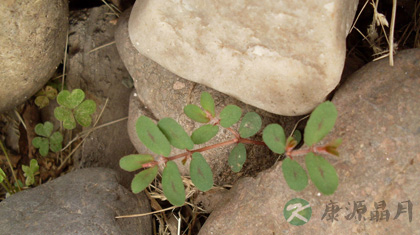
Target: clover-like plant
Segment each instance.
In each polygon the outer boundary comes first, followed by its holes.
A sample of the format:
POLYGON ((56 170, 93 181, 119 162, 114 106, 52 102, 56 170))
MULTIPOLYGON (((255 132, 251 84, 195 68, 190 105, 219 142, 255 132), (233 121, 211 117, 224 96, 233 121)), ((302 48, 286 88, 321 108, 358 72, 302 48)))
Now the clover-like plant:
POLYGON ((39 149, 39 153, 43 156, 46 157, 49 151, 50 150, 54 152, 58 152, 62 149, 62 145, 63 137, 61 133, 57 131, 53 133, 53 125, 52 123, 47 121, 44 124, 40 123, 35 126, 35 133, 39 135, 40 136, 36 137, 32 140, 32 144, 34 147, 39 149))
POLYGON ((92 121, 91 115, 95 112, 96 108, 96 103, 92 100, 85 100, 85 93, 80 89, 74 89, 71 93, 67 90, 64 90, 59 93, 57 97, 57 101, 60 106, 54 109, 54 113, 55 117, 59 120, 63 122, 63 127, 70 130, 76 128, 76 121, 82 126, 86 127, 90 125, 92 121))
POLYGON ((36 159, 31 159, 30 164, 29 166, 23 165, 22 164, 22 169, 24 173, 25 178, 26 178, 25 182, 26 186, 34 185, 35 183, 35 175, 38 174, 39 168, 39 167, 38 163, 36 159))
POLYGON ((337 148, 341 140, 325 145, 319 146, 315 145, 327 135, 334 125, 337 114, 334 105, 330 102, 326 102, 317 107, 311 115, 305 130, 304 139, 307 148, 294 150, 301 138, 301 133, 296 131, 293 135, 287 138, 282 127, 277 124, 270 124, 263 130, 263 142, 249 139, 260 131, 262 124, 261 116, 254 112, 245 113, 241 121, 242 111, 237 105, 227 105, 218 115, 215 111, 215 105, 212 96, 206 92, 202 92, 200 102, 201 106, 190 104, 184 107, 184 113, 193 120, 204 124, 188 135, 185 131, 176 121, 170 118, 164 118, 157 123, 145 116, 139 117, 136 123, 136 131, 140 141, 156 155, 144 154, 135 154, 126 156, 120 159, 120 168, 129 171, 134 171, 145 168, 135 175, 131 184, 131 188, 134 193, 138 193, 145 189, 157 176, 159 163, 166 165, 162 173, 162 185, 163 191, 169 202, 177 206, 183 205, 185 201, 185 190, 179 170, 173 160, 182 158, 183 163, 190 159, 190 174, 192 182, 200 191, 208 191, 213 185, 213 174, 210 167, 201 153, 210 149, 228 145, 235 145, 228 157, 228 164, 234 172, 239 172, 246 160, 246 151, 245 144, 267 145, 274 153, 286 155, 282 168, 285 179, 291 189, 299 191, 306 187, 308 180, 306 172, 293 158, 305 154, 306 166, 310 176, 316 187, 324 194, 331 194, 337 189, 338 179, 335 170, 320 154, 329 154, 338 155, 337 148), (234 135, 232 139, 219 143, 200 148, 194 149, 194 145, 206 143, 217 135, 220 127, 225 128, 234 135), (172 147, 185 150, 185 152, 174 156, 170 156, 172 147), (232 126, 241 120, 238 130, 234 130, 232 126))
POLYGON ((56 89, 51 86, 47 86, 44 88, 36 94, 35 103, 41 109, 49 105, 49 102, 57 97, 57 89, 56 89))

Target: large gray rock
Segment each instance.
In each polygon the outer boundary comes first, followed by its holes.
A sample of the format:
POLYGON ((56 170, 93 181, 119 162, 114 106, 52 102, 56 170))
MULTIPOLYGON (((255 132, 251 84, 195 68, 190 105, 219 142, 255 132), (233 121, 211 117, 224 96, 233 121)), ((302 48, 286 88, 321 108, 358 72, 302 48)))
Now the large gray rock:
MULTIPOLYGON (((338 137, 343 137, 343 143, 339 149, 341 158, 326 157, 336 168, 340 181, 337 191, 331 196, 320 195, 312 183, 301 192, 295 192, 288 188, 281 171, 281 163, 253 178, 242 178, 233 188, 225 201, 210 216, 200 231, 199 235, 214 234, 355 234, 420 234, 420 209, 417 204, 420 197, 419 184, 420 168, 420 107, 417 103, 420 99, 420 49, 415 49, 399 52, 395 57, 395 67, 390 67, 387 60, 372 62, 353 74, 338 91, 333 100, 338 110, 338 119, 334 130, 325 142, 338 137), (308 200, 312 209, 312 217, 307 224, 300 226, 289 225, 283 215, 283 208, 288 201, 296 197, 308 200), (378 213, 386 215, 385 210, 389 210, 390 215, 389 221, 383 220, 378 222, 370 220, 375 213, 375 203, 385 201, 387 206, 383 209, 378 208, 378 213), (357 216, 344 218, 353 212, 354 201, 364 201, 367 210, 360 222, 357 216), (335 222, 327 216, 322 220, 327 204, 333 201, 340 207, 335 222), (412 202, 412 221, 409 220, 409 211, 408 200, 412 202), (401 215, 396 218, 399 202, 403 206, 401 215)), ((304 166, 303 159, 299 158, 300 163, 304 166)))
POLYGON ((32 96, 49 80, 62 60, 64 54, 68 24, 68 0, 62 0, 55 1, 45 0, 40 0, 36 1, 28 0, 4 0, 0 2, 0 101, 0 112, 13 108, 32 96))
MULTIPOLYGON (((94 100, 97 104, 98 109, 94 116, 97 118, 100 112, 104 107, 106 100, 108 99, 107 105, 103 112, 98 125, 106 124, 113 121, 127 117, 128 110, 129 96, 132 88, 124 86, 124 81, 131 81, 130 76, 119 56, 117 49, 115 45, 110 45, 99 50, 91 51, 98 47, 114 41, 114 33, 116 25, 111 22, 117 18, 113 15, 107 13, 111 12, 107 6, 103 5, 104 6, 71 12, 70 22, 69 51, 68 60, 67 84, 70 89, 80 88, 84 90, 88 98, 94 100)), ((119 166, 119 162, 120 158, 126 155, 134 153, 135 149, 131 143, 126 128, 128 121, 124 120, 117 123, 98 129, 91 133, 74 157, 76 168, 97 167, 104 167, 113 169, 119 174, 121 181, 120 183, 127 187, 131 185, 132 173, 122 170, 119 166)))
POLYGON ((144 194, 134 195, 118 183, 116 173, 110 169, 100 168, 90 168, 75 171, 32 189, 25 190, 10 197, 0 203, 0 234, 6 235, 17 234, 138 234, 151 234, 151 216, 123 219, 115 219, 116 216, 151 212, 148 199, 144 194))
MULTIPOLYGON (((201 125, 190 120, 183 112, 184 106, 191 103, 199 105, 201 92, 206 91, 212 94, 215 100, 217 114, 228 104, 235 104, 242 108, 244 113, 252 111, 259 113, 262 117, 264 126, 270 123, 278 123, 284 127, 289 134, 299 117, 283 117, 277 116, 243 103, 233 98, 209 88, 184 79, 172 73, 153 61, 141 55, 133 46, 128 35, 128 23, 129 11, 126 11, 119 19, 118 27, 116 33, 116 39, 117 47, 123 61, 133 78, 136 90, 132 95, 130 102, 129 118, 128 123, 128 131, 131 140, 139 153, 151 153, 138 139, 135 129, 135 124, 139 116, 145 115, 157 121, 166 117, 171 117, 180 123, 189 134, 201 125)), ((222 148, 218 148, 206 151, 203 154, 213 170, 216 184, 222 185, 228 183, 232 183, 243 175, 253 175, 271 166, 276 161, 277 156, 269 151, 268 148, 249 144, 247 160, 241 173, 233 173, 227 163, 228 156, 233 146, 229 146, 222 148)), ((219 134, 206 144, 196 146, 195 148, 217 143, 232 139, 233 135, 225 129, 219 131, 219 134)), ((181 158, 177 162, 182 174, 189 175, 189 162, 185 165, 181 164, 181 158)), ((173 149, 172 154, 174 155, 184 152, 184 150, 173 149)))
POLYGON ((286 0, 244 1, 209 1, 191 0, 177 1, 155 0, 144 0, 135 2, 129 24, 129 33, 134 46, 141 53, 181 77, 205 85, 232 96, 244 102, 273 113, 284 115, 301 115, 309 112, 324 100, 327 95, 335 88, 340 79, 344 63, 346 50, 345 39, 354 17, 358 2, 357 0, 342 1, 338 0, 308 0, 299 2, 286 0))

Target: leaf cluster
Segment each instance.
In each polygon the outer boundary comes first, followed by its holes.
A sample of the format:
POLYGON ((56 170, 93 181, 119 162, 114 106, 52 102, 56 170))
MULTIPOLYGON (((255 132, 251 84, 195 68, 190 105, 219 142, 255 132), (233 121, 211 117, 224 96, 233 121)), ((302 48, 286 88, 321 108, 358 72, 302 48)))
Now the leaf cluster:
MULTIPOLYGON (((337 111, 333 103, 328 101, 319 105, 311 114, 304 131, 304 143, 310 150, 305 156, 305 163, 310 177, 312 181, 321 193, 328 195, 333 194, 337 188, 338 184, 338 176, 333 166, 315 151, 314 145, 320 142, 332 129, 335 123, 337 116, 337 111)), ((290 152, 297 144, 300 140, 295 139, 300 138, 298 134, 286 139, 283 129, 279 124, 270 124, 264 129, 263 136, 264 141, 272 151, 279 154, 283 154, 286 150, 290 152)), ((308 185, 308 177, 306 172, 298 162, 290 158, 286 158, 283 162, 282 169, 284 177, 290 188, 297 191, 303 190, 308 185)), ((319 150, 323 152, 338 156, 336 149, 342 142, 338 139, 319 150)))
MULTIPOLYGON (((227 128, 236 136, 231 143, 235 145, 228 157, 228 164, 234 172, 239 172, 246 160, 247 155, 244 143, 252 143, 252 140, 246 139, 252 137, 260 131, 262 124, 262 119, 257 113, 253 112, 246 113, 242 118, 242 109, 235 105, 226 105, 218 115, 215 110, 215 103, 210 93, 202 92, 200 101, 201 107, 194 104, 189 104, 184 107, 184 113, 193 120, 203 124, 189 135, 180 124, 173 119, 169 118, 162 119, 156 123, 146 116, 139 117, 136 123, 136 129, 137 135, 141 142, 156 155, 144 154, 136 154, 123 157, 120 161, 120 167, 125 170, 130 171, 142 170, 134 176, 130 187, 134 193, 138 193, 145 189, 158 175, 158 164, 163 161, 165 165, 162 174, 162 185, 163 191, 169 202, 177 206, 183 205, 186 197, 183 183, 178 167, 173 160, 183 157, 183 163, 190 159, 190 174, 192 182, 200 191, 208 191, 213 185, 213 174, 209 165, 201 153, 202 149, 194 149, 195 145, 203 144, 211 140, 218 133, 220 128, 227 128), (172 148, 182 149, 186 151, 184 155, 170 156, 172 148), (233 130, 232 126, 241 120, 238 130, 233 130)), ((311 148, 325 137, 334 125, 337 113, 334 106, 330 101, 320 105, 312 114, 305 129, 304 138, 305 144, 311 148)), ((306 165, 311 179, 320 191, 325 194, 330 194, 334 192, 338 184, 338 178, 333 167, 323 158, 309 151, 306 157, 306 165)), ((277 124, 270 124, 263 131, 263 141, 274 152, 280 154, 290 154, 303 136, 298 130, 291 137, 287 138, 282 127, 277 124)), ((282 167, 284 176, 291 189, 299 191, 306 187, 308 180, 306 172, 296 161, 286 157, 282 167)), ((329 152, 333 153, 339 145, 329 146, 329 152)))
POLYGON ((85 100, 85 93, 80 89, 75 89, 71 92, 64 90, 59 93, 57 97, 57 101, 60 106, 54 109, 54 116, 59 120, 63 122, 63 127, 70 130, 76 128, 76 122, 85 127, 90 126, 92 121, 91 115, 95 112, 96 108, 96 103, 92 100, 85 100))
POLYGON ((36 94, 35 103, 41 109, 49 105, 50 100, 52 100, 56 98, 58 92, 56 91, 58 90, 51 86, 49 86, 48 85, 36 94))
POLYGON ((44 124, 40 123, 35 126, 35 133, 40 136, 34 138, 32 141, 32 145, 36 148, 38 148, 40 155, 46 157, 50 149, 53 152, 58 152, 62 149, 62 145, 63 137, 61 133, 57 131, 53 133, 53 128, 54 128, 52 123, 47 121, 44 124))
POLYGON ((22 169, 24 173, 25 178, 26 178, 25 182, 26 186, 34 185, 35 183, 35 176, 38 172, 39 171, 39 167, 38 163, 36 159, 31 159, 30 164, 29 166, 23 165, 22 164, 22 169))

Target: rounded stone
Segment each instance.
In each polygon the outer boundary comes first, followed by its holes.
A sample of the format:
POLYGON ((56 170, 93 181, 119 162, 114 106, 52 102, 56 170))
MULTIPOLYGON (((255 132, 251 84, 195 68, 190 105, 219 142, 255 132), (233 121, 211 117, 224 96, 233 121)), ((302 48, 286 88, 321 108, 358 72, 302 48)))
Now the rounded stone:
POLYGON ((325 0, 321 1, 307 0, 298 2, 285 0, 257 1, 205 1, 193 0, 183 1, 146 0, 135 2, 129 22, 129 34, 134 46, 139 52, 182 78, 199 83, 231 96, 245 103, 275 114, 291 116, 302 115, 308 113, 325 100, 326 96, 333 90, 340 81, 346 52, 345 39, 354 17, 358 1, 325 0))
POLYGON ((46 0, 40 0, 36 1, 28 0, 6 0, 0 2, 0 45, 0 101, 0 112, 13 108, 28 99, 44 86, 46 82, 50 79, 63 57, 66 41, 66 37, 68 25, 68 4, 67 0, 52 1, 46 0))
MULTIPOLYGON (((301 193, 290 189, 284 179, 280 162, 272 168, 261 173, 255 178, 246 177, 238 181, 211 214, 200 231, 199 235, 222 234, 307 234, 309 230, 311 234, 345 234, 349 231, 360 234, 420 234, 420 221, 414 218, 420 217, 420 212, 417 206, 420 193, 418 189, 420 174, 420 107, 417 103, 420 99, 420 49, 414 49, 399 52, 395 57, 395 65, 390 67, 387 60, 371 62, 350 76, 338 90, 333 100, 339 114, 334 129, 323 142, 327 143, 336 138, 343 138, 343 143, 338 149, 341 157, 324 156, 336 169, 339 179, 339 186, 333 195, 322 195, 311 182, 301 193), (296 197, 304 199, 310 203, 313 213, 309 223, 301 226, 291 226, 285 219, 282 211, 287 202, 296 197), (336 216, 331 212, 333 205, 337 206, 336 216), (386 220, 386 211, 390 213, 389 220, 386 220), (358 201, 360 206, 355 208, 358 201), (411 202, 414 206, 410 209, 411 202)), ((298 157, 294 159, 305 167, 303 158, 298 157)))

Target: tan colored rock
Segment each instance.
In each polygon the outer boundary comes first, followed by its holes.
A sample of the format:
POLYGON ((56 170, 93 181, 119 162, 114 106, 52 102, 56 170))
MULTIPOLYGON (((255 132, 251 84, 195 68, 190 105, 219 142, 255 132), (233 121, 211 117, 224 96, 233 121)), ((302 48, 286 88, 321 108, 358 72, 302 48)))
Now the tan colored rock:
POLYGON ((344 63, 346 49, 345 38, 353 20, 358 1, 354 0, 346 1, 333 0, 311 1, 266 0, 262 1, 209 1, 189 0, 177 1, 153 0, 136 1, 129 22, 129 34, 134 45, 139 52, 181 77, 208 86, 238 99, 244 102, 273 113, 284 115, 298 115, 307 113, 323 101, 339 82, 344 63))
POLYGON ((64 53, 68 24, 68 0, 53 1, 47 0, 2 0, 0 3, 0 99, 0 112, 10 109, 26 100, 36 93, 51 77, 62 60, 64 53))
MULTIPOLYGON (((214 210, 200 231, 199 235, 222 234, 277 234, 420 234, 420 210, 419 206, 420 192, 419 188, 420 170, 420 109, 418 103, 420 97, 420 48, 399 52, 395 57, 395 67, 389 66, 387 60, 372 62, 353 74, 336 93, 333 101, 338 111, 338 118, 333 131, 324 142, 340 137, 344 140, 339 149, 340 157, 325 157, 336 168, 340 183, 335 193, 329 196, 321 195, 312 182, 302 192, 296 192, 290 189, 284 179, 280 163, 254 178, 243 178, 231 189, 224 203, 214 210), (288 223, 283 214, 283 209, 287 202, 295 197, 307 200, 312 208, 312 216, 307 224, 295 226, 288 223), (327 206, 332 200, 339 209, 334 220, 327 213, 323 219, 327 206), (352 216, 355 201, 361 201, 366 208, 359 220, 358 215, 352 216), (376 220, 376 209, 379 216, 386 215, 386 210, 390 212, 389 220, 376 220), (386 202, 385 208, 379 208, 381 200, 386 202), (400 202, 402 207, 401 214, 397 217, 400 202), (412 204, 411 212, 408 205, 408 199, 412 204), (412 218, 410 222, 410 211, 412 218)), ((301 165, 305 166, 303 158, 297 158, 301 165)))

